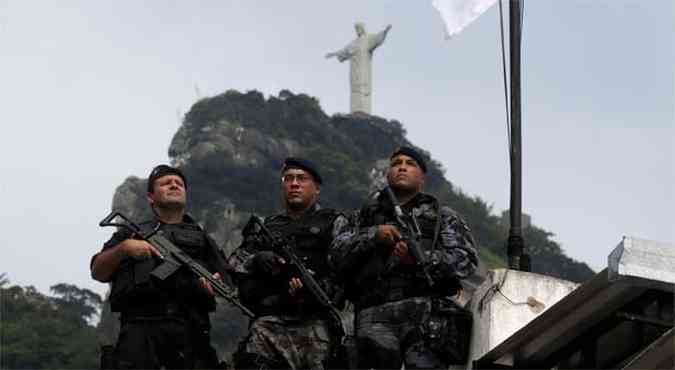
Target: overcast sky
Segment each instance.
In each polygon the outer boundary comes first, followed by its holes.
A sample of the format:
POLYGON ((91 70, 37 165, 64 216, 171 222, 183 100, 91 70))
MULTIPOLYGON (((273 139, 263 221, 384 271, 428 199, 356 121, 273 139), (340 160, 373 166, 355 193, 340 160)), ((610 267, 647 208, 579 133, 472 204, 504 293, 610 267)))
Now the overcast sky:
MULTIPOLYGON (((107 287, 89 278, 89 260, 111 233, 96 224, 109 210, 114 190, 129 175, 145 176, 154 165, 168 161, 167 149, 183 115, 198 98, 216 95, 229 89, 261 91, 267 95, 287 89, 317 97, 328 114, 348 111, 348 65, 323 56, 344 46, 355 37, 353 23, 363 20, 369 33, 394 25, 374 59, 373 114, 402 121, 412 142, 428 151, 446 167, 446 177, 468 194, 479 196, 500 213, 509 206, 509 176, 497 9, 496 5, 458 36, 445 41, 442 21, 429 0, 255 1, 113 2, 0 0, 0 120, 4 134, 0 135, 0 268, 14 284, 33 285, 45 293, 52 284, 68 282, 103 293, 107 287)), ((673 243, 674 117, 674 8, 672 0, 525 0, 523 48, 523 206, 535 224, 553 232, 567 254, 599 270, 624 234, 673 243)))

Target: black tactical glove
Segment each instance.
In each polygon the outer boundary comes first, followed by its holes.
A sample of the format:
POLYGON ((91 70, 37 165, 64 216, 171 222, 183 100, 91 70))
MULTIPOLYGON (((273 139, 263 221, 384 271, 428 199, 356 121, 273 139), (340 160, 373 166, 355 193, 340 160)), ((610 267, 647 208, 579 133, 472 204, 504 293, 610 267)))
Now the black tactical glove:
POLYGON ((284 263, 283 259, 272 251, 262 251, 255 254, 253 262, 255 267, 258 271, 269 274, 274 275, 278 274, 280 271, 280 265, 284 263))

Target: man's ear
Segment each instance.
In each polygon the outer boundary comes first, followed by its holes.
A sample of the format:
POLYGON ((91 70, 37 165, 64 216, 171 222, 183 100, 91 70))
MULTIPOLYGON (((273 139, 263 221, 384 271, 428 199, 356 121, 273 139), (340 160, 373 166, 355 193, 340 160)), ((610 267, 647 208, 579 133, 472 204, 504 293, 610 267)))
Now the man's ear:
POLYGON ((148 203, 149 203, 150 207, 154 206, 154 194, 152 193, 147 193, 146 195, 148 203))

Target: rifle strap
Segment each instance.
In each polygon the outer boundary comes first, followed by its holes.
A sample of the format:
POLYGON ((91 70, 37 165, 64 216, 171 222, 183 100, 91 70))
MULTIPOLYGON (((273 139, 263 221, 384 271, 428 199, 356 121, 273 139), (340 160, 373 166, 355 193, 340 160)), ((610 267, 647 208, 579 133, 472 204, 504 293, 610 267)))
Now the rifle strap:
POLYGON ((436 248, 436 244, 440 235, 441 219, 442 218, 440 206, 438 200, 435 200, 434 203, 435 209, 436 207, 437 219, 435 225, 434 232, 433 241, 432 241, 430 253, 432 253, 436 248))

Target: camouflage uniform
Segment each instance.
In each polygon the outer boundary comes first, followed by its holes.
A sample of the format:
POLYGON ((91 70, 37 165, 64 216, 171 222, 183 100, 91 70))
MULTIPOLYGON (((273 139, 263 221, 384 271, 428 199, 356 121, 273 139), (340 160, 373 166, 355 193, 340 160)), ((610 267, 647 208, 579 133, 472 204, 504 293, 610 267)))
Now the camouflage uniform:
MULTIPOLYGON (((250 327, 249 335, 240 343, 238 351, 233 357, 237 369, 289 368, 294 369, 324 369, 334 340, 327 323, 324 309, 305 291, 301 291, 294 297, 289 294, 289 281, 292 276, 285 273, 270 275, 256 269, 254 259, 257 254, 269 250, 270 246, 262 244, 256 234, 245 231, 243 244, 228 258, 234 268, 242 302, 257 315, 250 327)), ((298 218, 292 218, 285 213, 265 219, 265 225, 272 233, 295 241, 294 251, 304 262, 305 266, 314 273, 314 277, 322 286, 329 296, 336 297, 341 291, 327 265, 327 252, 334 238, 348 223, 345 217, 331 209, 321 209, 317 204, 298 218)))
POLYGON ((431 288, 417 264, 390 263, 391 249, 377 245, 376 240, 378 225, 393 224, 395 219, 391 202, 384 194, 377 194, 374 201, 361 209, 352 226, 336 237, 329 255, 329 262, 345 281, 348 299, 354 302, 356 307, 356 328, 359 368, 398 369, 404 363, 406 369, 425 368, 447 368, 449 364, 465 361, 468 342, 460 340, 461 331, 466 329, 467 322, 455 319, 448 311, 467 315, 449 299, 461 289, 459 280, 472 275, 479 261, 475 244, 468 228, 455 212, 446 207, 441 208, 435 198, 422 192, 402 206, 404 212, 416 216, 422 235, 421 245, 431 264, 429 272, 434 283, 431 288), (462 351, 455 351, 458 344, 463 345, 462 351))

